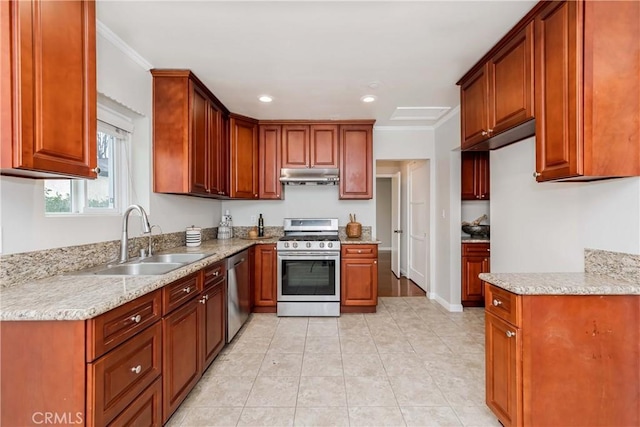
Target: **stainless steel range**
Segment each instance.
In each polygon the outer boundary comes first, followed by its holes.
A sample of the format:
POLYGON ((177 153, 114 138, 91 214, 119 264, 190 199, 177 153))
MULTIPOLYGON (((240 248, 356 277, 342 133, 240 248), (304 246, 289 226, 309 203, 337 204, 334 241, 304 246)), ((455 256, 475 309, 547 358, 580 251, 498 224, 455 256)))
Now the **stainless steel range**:
POLYGON ((278 316, 340 316, 340 243, 338 235, 338 218, 284 218, 284 235, 277 243, 277 312, 278 316))

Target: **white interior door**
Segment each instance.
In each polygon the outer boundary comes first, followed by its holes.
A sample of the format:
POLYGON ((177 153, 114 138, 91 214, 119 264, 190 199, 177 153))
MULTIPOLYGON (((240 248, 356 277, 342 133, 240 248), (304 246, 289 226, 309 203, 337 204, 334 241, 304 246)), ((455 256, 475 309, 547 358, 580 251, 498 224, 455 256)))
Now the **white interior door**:
POLYGON ((395 276, 399 278, 400 276, 400 253, 401 235, 402 231, 401 226, 401 172, 396 172, 391 179, 391 228, 392 232, 391 239, 391 269, 395 276))
POLYGON ((409 278, 427 293, 428 284, 427 280, 428 250, 429 244, 427 232, 429 221, 429 207, 428 203, 429 197, 428 165, 423 160, 410 165, 409 170, 409 278))

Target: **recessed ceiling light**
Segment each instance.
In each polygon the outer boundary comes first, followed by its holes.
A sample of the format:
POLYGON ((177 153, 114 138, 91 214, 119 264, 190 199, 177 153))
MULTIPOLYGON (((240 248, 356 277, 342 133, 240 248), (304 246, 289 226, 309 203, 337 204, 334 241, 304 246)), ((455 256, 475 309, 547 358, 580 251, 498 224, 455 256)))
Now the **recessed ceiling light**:
POLYGON ((375 101, 377 98, 376 96, 372 95, 366 95, 362 97, 361 96, 361 101, 366 103, 370 103, 375 101))
POLYGON ((267 95, 262 95, 258 98, 261 102, 265 103, 269 103, 273 101, 273 99, 271 96, 267 95))

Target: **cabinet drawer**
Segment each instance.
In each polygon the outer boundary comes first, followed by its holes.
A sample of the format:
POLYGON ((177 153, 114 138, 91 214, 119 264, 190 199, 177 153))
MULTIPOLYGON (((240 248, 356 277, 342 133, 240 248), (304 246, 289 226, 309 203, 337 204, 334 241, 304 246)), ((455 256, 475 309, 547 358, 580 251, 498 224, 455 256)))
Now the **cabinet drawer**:
POLYGON ((206 288, 210 284, 226 276, 226 268, 225 261, 220 261, 204 269, 204 283, 203 287, 206 288))
POLYGON ((491 313, 515 326, 520 327, 521 319, 521 304, 522 298, 519 296, 510 292, 489 284, 485 282, 485 303, 486 311, 491 313))
POLYGON ((89 416, 93 421, 93 425, 106 425, 129 405, 144 390, 161 375, 162 337, 162 322, 156 323, 96 361, 87 365, 87 403, 89 416))
POLYGON ((162 424, 162 411, 161 402, 162 380, 159 378, 139 396, 117 417, 109 424, 109 427, 119 427, 123 426, 132 427, 160 427, 162 424))
POLYGON ((168 285, 163 288, 163 315, 165 315, 177 308, 186 302, 196 297, 202 290, 202 282, 200 272, 198 272, 181 279, 168 285))
POLYGON ((126 304, 87 321, 87 361, 92 361, 106 353, 158 320, 161 316, 161 294, 159 290, 138 298, 126 304))
POLYGON ((490 243, 462 243, 462 256, 479 256, 490 257, 490 243))
POLYGON ((341 256, 349 258, 374 258, 378 256, 378 245, 359 244, 357 245, 343 245, 341 249, 341 256))

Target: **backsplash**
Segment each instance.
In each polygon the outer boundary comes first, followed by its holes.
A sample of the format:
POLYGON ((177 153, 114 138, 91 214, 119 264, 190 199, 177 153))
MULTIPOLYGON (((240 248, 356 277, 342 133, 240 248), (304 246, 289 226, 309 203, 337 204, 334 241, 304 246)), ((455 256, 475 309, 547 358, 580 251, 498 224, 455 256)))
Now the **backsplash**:
POLYGON ((605 275, 616 279, 625 280, 635 283, 640 283, 640 255, 636 255, 595 249, 585 249, 585 272, 595 274, 605 275))
MULTIPOLYGON (((0 257, 0 283, 2 288, 10 287, 24 282, 53 276, 68 272, 80 270, 111 262, 118 258, 120 249, 120 240, 111 241, 30 252, 5 255, 0 257)), ((179 246, 185 246, 186 242, 185 231, 153 235, 153 251, 156 252, 179 246)), ((141 236, 129 239, 129 256, 134 257, 139 255, 140 250, 148 247, 148 236, 141 236)), ((216 239, 217 235, 217 227, 202 229, 202 240, 216 239)))

